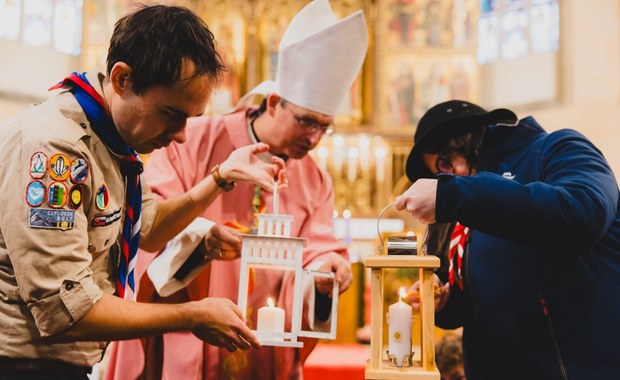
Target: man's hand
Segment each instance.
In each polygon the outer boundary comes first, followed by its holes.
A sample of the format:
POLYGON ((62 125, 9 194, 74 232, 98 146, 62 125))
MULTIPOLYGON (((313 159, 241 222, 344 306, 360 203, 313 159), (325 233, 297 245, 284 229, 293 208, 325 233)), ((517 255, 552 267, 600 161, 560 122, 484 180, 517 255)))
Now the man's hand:
POLYGON ((205 341, 210 344, 221 347, 225 347, 228 351, 232 352, 238 349, 247 349, 251 347, 260 348, 260 344, 258 340, 246 325, 241 312, 233 302, 224 298, 205 298, 194 303, 198 308, 196 326, 192 329, 192 333, 200 339, 205 341))
MULTIPOLYGON (((445 305, 449 297, 450 291, 449 283, 443 284, 437 275, 434 275, 434 294, 435 312, 440 311, 445 305)), ((419 310, 420 304, 420 288, 421 286, 420 281, 416 281, 408 290, 406 295, 403 301, 411 304, 414 309, 419 310)))
POLYGON ((240 232, 233 228, 220 224, 215 224, 208 232, 204 239, 206 252, 213 260, 234 260, 240 257, 241 253, 241 241, 240 232))
POLYGON ((287 186, 287 180, 285 170, 285 164, 281 157, 271 156, 271 163, 265 162, 257 156, 258 154, 268 152, 269 146, 263 143, 258 143, 239 148, 232 152, 229 156, 220 166, 220 173, 223 179, 228 182, 249 182, 259 185, 267 191, 272 191, 274 186, 274 179, 276 179, 279 187, 287 186))
POLYGON ((425 224, 435 223, 436 214, 435 212, 436 202, 437 180, 433 179, 422 178, 418 180, 407 190, 396 199, 395 207, 399 210, 405 210, 411 213, 413 217, 425 224))
POLYGON ((339 293, 346 291, 351 284, 353 279, 350 262, 335 252, 322 256, 327 261, 317 270, 324 272, 334 272, 335 278, 334 280, 327 278, 315 276, 315 285, 318 291, 323 294, 326 294, 331 297, 331 293, 333 289, 333 285, 334 281, 337 281, 339 288, 339 293))

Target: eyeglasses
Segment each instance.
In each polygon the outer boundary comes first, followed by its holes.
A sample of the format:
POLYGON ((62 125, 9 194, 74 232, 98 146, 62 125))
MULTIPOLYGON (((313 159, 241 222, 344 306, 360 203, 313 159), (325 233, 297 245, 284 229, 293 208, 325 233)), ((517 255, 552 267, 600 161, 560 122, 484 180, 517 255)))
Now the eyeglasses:
POLYGON ((476 160, 472 157, 467 157, 469 156, 466 152, 458 150, 450 150, 438 153, 435 163, 435 166, 439 174, 454 174, 455 170, 452 163, 455 158, 460 157, 464 158, 466 160, 470 175, 474 165, 472 163, 476 160))
POLYGON ((291 114, 296 120, 299 125, 309 134, 313 134, 320 130, 320 135, 331 135, 334 131, 333 127, 333 123, 328 123, 324 124, 305 116, 299 116, 293 112, 291 108, 284 105, 286 104, 282 104, 282 107, 288 109, 291 114))
POLYGON ((453 173, 454 169, 452 165, 452 160, 456 152, 443 152, 438 154, 435 164, 438 173, 442 173, 446 174, 453 173))

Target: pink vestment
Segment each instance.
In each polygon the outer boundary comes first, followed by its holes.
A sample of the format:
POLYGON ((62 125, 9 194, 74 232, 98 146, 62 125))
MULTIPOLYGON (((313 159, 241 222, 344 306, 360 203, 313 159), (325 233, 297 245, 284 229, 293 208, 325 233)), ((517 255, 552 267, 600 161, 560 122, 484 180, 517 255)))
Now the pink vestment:
MULTIPOLYGON (((231 354, 227 350, 205 344, 188 332, 164 334, 162 379, 293 379, 301 377, 301 365, 316 343, 316 339, 304 339, 304 349, 264 347, 259 350, 237 351, 231 354)), ((224 161, 234 149, 250 144, 246 115, 248 109, 224 116, 194 118, 189 121, 187 129, 187 142, 181 145, 173 144, 166 149, 156 151, 149 160, 144 174, 155 196, 166 198, 185 192, 209 175, 213 166, 224 161)), ((290 236, 309 238, 309 245, 304 251, 304 267, 319 259, 326 253, 336 252, 348 258, 345 245, 333 236, 333 191, 331 179, 327 173, 318 167, 310 155, 300 159, 289 159, 286 163, 289 186, 279 192, 279 213, 294 215, 290 236)), ((213 261, 184 289, 174 295, 176 299, 185 298, 196 300, 206 297, 226 297, 237 303, 240 260, 230 261, 213 261)), ((258 308, 264 306, 267 296, 277 297, 277 304, 286 310, 288 332, 292 310, 293 276, 277 271, 256 270, 253 290, 249 298, 247 316, 254 327, 258 308)), ((246 226, 252 225, 252 202, 255 186, 239 183, 232 191, 220 195, 201 216, 219 223, 235 220, 246 226)), ((112 344, 107 379, 134 379, 142 372, 144 365, 143 345, 139 339, 112 344)), ((144 276, 137 298, 158 302, 167 302, 159 296, 140 294, 154 291, 144 285, 148 276, 144 276)), ((153 255, 141 251, 136 275, 144 272, 153 255)), ((271 212, 272 194, 263 191, 267 212, 271 212)), ((304 318, 304 329, 308 329, 307 318, 304 318)), ((149 356, 146 360, 162 360, 149 356)))

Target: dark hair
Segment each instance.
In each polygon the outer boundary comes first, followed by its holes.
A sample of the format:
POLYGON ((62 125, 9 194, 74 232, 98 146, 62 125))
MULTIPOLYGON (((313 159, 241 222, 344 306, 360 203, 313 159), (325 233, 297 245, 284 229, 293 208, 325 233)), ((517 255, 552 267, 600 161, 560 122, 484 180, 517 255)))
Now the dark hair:
POLYGON ((181 79, 189 79, 206 74, 212 75, 215 83, 219 78, 224 66, 221 58, 215 49, 214 36, 203 21, 196 14, 184 7, 157 5, 143 7, 137 11, 121 18, 115 26, 107 56, 107 74, 110 75, 112 68, 117 62, 124 62, 132 68, 131 79, 133 83, 133 90, 137 95, 154 86, 167 86, 181 79), (189 78, 182 78, 183 64, 187 59, 194 64, 194 71, 189 78))
POLYGON ((427 226, 428 230, 424 248, 429 255, 433 255, 440 258, 440 267, 436 272, 442 281, 447 281, 449 264, 448 259, 449 245, 452 231, 456 223, 457 222, 447 223, 442 223, 437 222, 427 226))
POLYGON ((481 143, 484 132, 484 126, 470 126, 462 132, 456 135, 450 137, 444 136, 438 136, 425 142, 425 146, 419 151, 422 153, 444 154, 457 153, 464 157, 467 161, 470 171, 476 167, 479 147, 481 143))
POLYGON ((256 118, 265 112, 267 108, 267 100, 266 98, 262 100, 260 106, 250 112, 249 116, 251 119, 255 119, 256 118))
MULTIPOLYGON (((267 108, 267 98, 264 98, 261 102, 258 108, 255 109, 251 111, 249 115, 251 119, 255 119, 256 118, 265 112, 267 108)), ((286 106, 289 102, 283 98, 281 98, 280 103, 283 107, 286 106)))
POLYGON ((447 331, 438 342, 435 348, 436 352, 435 355, 437 366, 441 373, 447 373, 449 372, 459 365, 463 364, 462 337, 455 332, 447 331))

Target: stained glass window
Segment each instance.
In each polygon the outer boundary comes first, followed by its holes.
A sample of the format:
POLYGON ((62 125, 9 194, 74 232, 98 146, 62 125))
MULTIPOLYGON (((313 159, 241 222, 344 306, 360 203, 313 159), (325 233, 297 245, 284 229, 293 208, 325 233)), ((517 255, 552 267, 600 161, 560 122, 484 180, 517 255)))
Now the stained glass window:
POLYGON ((26 44, 39 47, 50 46, 52 31, 51 24, 52 26, 53 5, 51 0, 24 0, 23 5, 23 42, 26 44))
POLYGON ((75 55, 79 55, 81 50, 82 28, 82 1, 65 0, 63 1, 56 1, 54 15, 53 31, 54 41, 53 45, 54 49, 58 51, 75 55))
POLYGON ((19 33, 21 18, 21 0, 0 0, 0 38, 16 41, 19 37, 19 33))
POLYGON ((551 52, 557 50, 559 46, 559 9, 558 0, 480 0, 479 34, 478 39, 478 62, 484 64, 514 59, 533 54, 551 52))
POLYGON ((31 46, 52 48, 57 51, 68 54, 79 55, 81 51, 82 38, 83 0, 0 0, 0 38, 20 42, 31 46))

